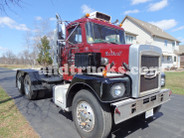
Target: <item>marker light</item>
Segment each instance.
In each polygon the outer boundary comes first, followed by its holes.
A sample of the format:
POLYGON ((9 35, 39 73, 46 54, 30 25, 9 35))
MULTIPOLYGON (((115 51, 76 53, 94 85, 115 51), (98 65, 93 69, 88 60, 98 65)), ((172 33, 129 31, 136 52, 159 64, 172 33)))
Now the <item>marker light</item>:
POLYGON ((122 24, 119 24, 119 27, 122 27, 122 24))
POLYGON ((105 77, 107 77, 107 71, 108 70, 104 69, 102 75, 105 77))
POLYGON ((86 13, 85 17, 86 16, 87 19, 90 15, 89 13, 86 13))

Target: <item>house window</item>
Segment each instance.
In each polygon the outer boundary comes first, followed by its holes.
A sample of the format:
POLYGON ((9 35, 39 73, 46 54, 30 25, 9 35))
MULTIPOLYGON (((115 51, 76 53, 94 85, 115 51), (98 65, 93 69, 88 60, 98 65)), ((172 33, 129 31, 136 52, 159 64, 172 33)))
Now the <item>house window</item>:
POLYGON ((167 46, 168 41, 166 39, 165 42, 165 46, 167 46))
POLYGON ((176 56, 174 56, 174 62, 176 62, 176 56))
POLYGON ((167 61, 168 63, 172 63, 172 56, 167 56, 167 61))
POLYGON ((174 47, 175 46, 175 42, 172 42, 172 46, 174 47))
POLYGON ((126 44, 133 44, 133 40, 135 40, 135 37, 134 36, 126 35, 126 44))
POLYGON ((162 56, 162 62, 164 62, 164 56, 162 56))

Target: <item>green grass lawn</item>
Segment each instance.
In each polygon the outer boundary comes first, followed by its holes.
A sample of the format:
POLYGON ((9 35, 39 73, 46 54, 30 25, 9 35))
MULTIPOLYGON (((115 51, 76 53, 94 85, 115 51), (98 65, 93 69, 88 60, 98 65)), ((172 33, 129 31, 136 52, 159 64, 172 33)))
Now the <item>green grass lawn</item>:
MULTIPOLYGON (((11 69, 21 68, 22 69, 27 68, 31 68, 34 66, 28 65, 23 65, 9 64, 0 64, 0 67, 11 69)), ((33 68, 40 68, 43 66, 37 65, 33 68)))
POLYGON ((167 88, 171 89, 174 94, 180 94, 184 95, 184 72, 165 72, 166 76, 166 84, 165 88, 167 88))
POLYGON ((4 90, 0 87, 0 138, 36 138, 40 137, 38 135, 32 128, 23 116, 19 111, 16 106, 13 100, 8 96, 4 90))

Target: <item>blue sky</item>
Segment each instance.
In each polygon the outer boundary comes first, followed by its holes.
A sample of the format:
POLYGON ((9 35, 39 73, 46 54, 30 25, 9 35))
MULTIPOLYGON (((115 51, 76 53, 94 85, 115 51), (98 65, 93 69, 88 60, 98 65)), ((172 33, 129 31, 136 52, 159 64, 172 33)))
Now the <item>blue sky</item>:
POLYGON ((72 21, 82 17, 85 13, 94 11, 98 11, 103 12, 111 16, 114 22, 117 18, 121 22, 126 15, 128 15, 144 21, 152 23, 160 27, 173 36, 178 39, 184 44, 184 15, 183 17, 184 9, 184 0, 113 0, 79 0, 33 0, 22 0, 21 4, 20 2, 21 7, 13 5, 10 5, 10 9, 6 9, 7 14, 0 14, 0 57, 4 51, 10 50, 16 54, 20 53, 25 47, 25 38, 26 32, 33 32, 35 24, 33 23, 36 21, 38 22, 44 19, 49 19, 52 28, 55 29, 55 22, 54 17, 57 12, 61 15, 62 19, 72 21))

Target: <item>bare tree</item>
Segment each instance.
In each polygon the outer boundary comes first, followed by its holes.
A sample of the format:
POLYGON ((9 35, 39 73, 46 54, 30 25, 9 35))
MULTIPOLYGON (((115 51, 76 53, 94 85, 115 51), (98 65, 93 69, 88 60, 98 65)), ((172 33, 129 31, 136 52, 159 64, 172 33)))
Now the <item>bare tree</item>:
POLYGON ((3 55, 4 61, 5 59, 5 64, 15 64, 16 58, 17 58, 15 54, 11 51, 9 50, 10 51, 6 51, 3 55))
POLYGON ((33 31, 27 31, 25 35, 25 39, 24 50, 21 51, 17 56, 11 51, 6 51, 0 58, 0 63, 3 64, 17 64, 32 65, 33 67, 37 64, 37 60, 39 51, 39 47, 38 49, 39 44, 41 44, 41 38, 46 35, 50 43, 51 48, 50 53, 52 58, 53 54, 52 56, 52 48, 54 41, 54 36, 53 38, 54 32, 51 28, 50 25, 49 20, 43 20, 35 23, 35 27, 33 31))
POLYGON ((7 60, 6 62, 7 59, 5 55, 3 54, 1 58, 0 59, 0 64, 7 64, 7 60))
POLYGON ((52 48, 54 37, 53 38, 54 32, 54 30, 53 32, 50 25, 50 21, 48 19, 44 19, 40 21, 36 21, 35 20, 34 25, 35 23, 34 28, 32 32, 28 31, 25 36, 25 44, 27 51, 28 49, 30 61, 33 66, 36 64, 36 60, 38 57, 39 49, 38 47, 41 43, 41 39, 43 36, 47 36, 48 40, 49 38, 51 48, 50 53, 52 53, 52 48))
POLYGON ((13 6, 17 5, 15 6, 20 6, 20 2, 23 0, 0 0, 0 13, 6 13, 6 9, 12 9, 10 8, 13 4, 13 6))

